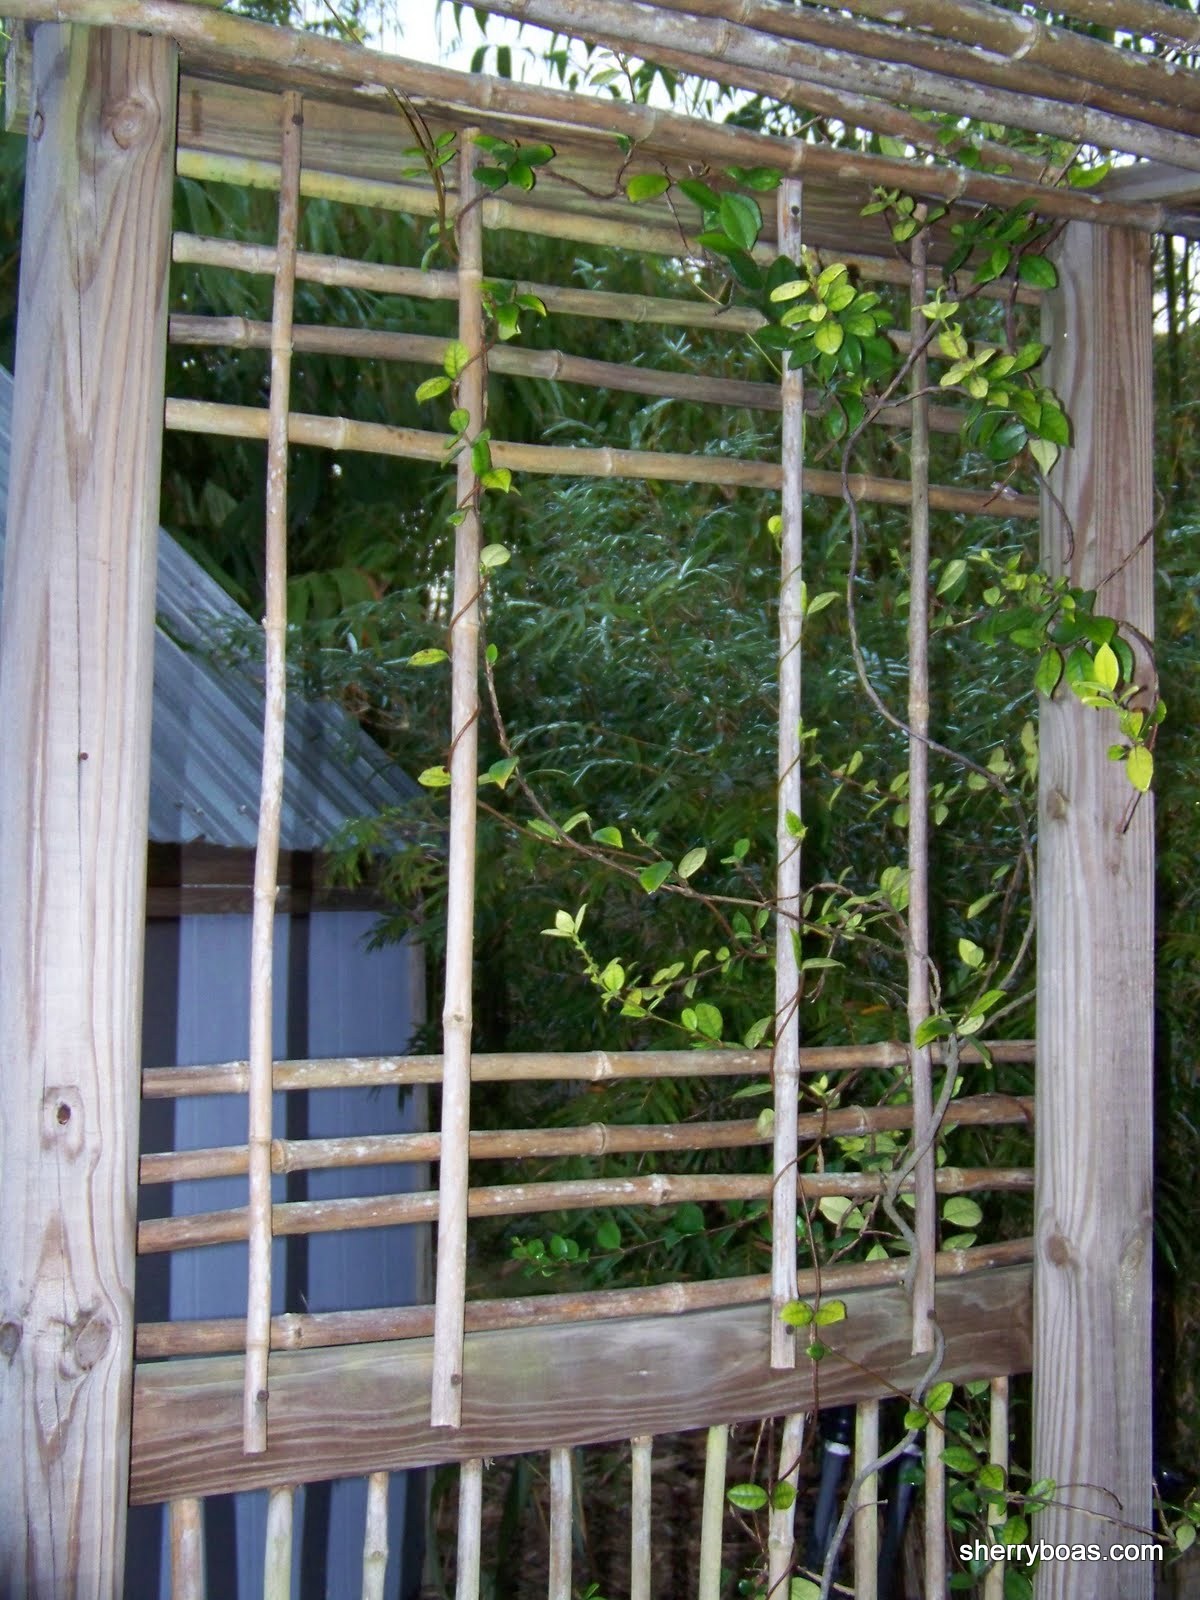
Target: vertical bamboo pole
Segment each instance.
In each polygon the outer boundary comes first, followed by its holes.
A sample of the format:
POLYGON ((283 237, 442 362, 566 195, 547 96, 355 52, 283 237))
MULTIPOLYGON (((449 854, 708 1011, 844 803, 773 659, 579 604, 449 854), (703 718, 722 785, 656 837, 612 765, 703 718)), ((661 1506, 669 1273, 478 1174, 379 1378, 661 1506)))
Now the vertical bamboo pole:
POLYGON ((291 1600, 291 1588, 295 1491, 293 1486, 276 1487, 269 1492, 265 1544, 263 1600, 291 1600))
MULTIPOLYGON (((1007 1477, 1009 1465, 1009 1380, 1006 1376, 991 1380, 989 1460, 1003 1469, 1007 1477)), ((1003 1600, 1004 1588, 1004 1564, 1002 1560, 992 1565, 985 1579, 983 1600, 1003 1600)), ((1005 1520, 1005 1506, 994 1504, 989 1506, 987 1516, 989 1528, 998 1530, 1005 1520)), ((998 1531, 994 1542, 999 1542, 998 1531)))
POLYGON ((943 1455, 945 1443, 945 1411, 936 1414, 926 1429, 924 1500, 924 1595, 941 1597, 947 1594, 945 1470, 943 1455))
POLYGON ((482 1460, 472 1459, 463 1462, 460 1468, 455 1600, 479 1600, 481 1567, 482 1507, 482 1460))
MULTIPOLYGON (((928 597, 930 552, 928 399, 922 395, 928 381, 928 364, 923 352, 914 362, 912 373, 910 596, 908 627, 909 816, 908 837, 909 892, 907 932, 907 1003, 910 1040, 930 1014, 929 937, 929 807, 928 740, 930 722, 928 597)), ((912 1352, 925 1354, 933 1349, 936 1234, 935 1152, 931 1136, 933 1112, 931 1049, 910 1044, 914 1149, 927 1144, 915 1165, 914 1182, 916 1244, 912 1284, 912 1352)), ((920 312, 927 290, 927 235, 922 229, 912 240, 911 325, 914 340, 923 339, 927 323, 920 312)))
POLYGON ((190 1497, 169 1502, 169 1525, 171 1560, 171 1600, 206 1600, 206 1590, 203 1504, 202 1500, 190 1497))
POLYGON ((572 1600, 572 1530, 573 1496, 572 1454, 570 1448, 557 1448, 550 1452, 550 1494, 549 1567, 548 1600, 572 1600))
POLYGON ((0 1480, 0 1592, 9 1600, 36 1596, 107 1597, 122 1592, 129 1455, 143 943, 156 549, 176 75, 175 46, 134 33, 42 24, 34 34, 0 662, 0 719, 5 741, 0 780, 0 900, 5 912, 0 968, 0 1218, 0 1402, 5 1454, 0 1480))
MULTIPOLYGON (((877 1472, 870 1472, 860 1483, 854 1522, 854 1600, 876 1600, 878 1586, 879 1536, 878 1502, 879 1480, 877 1472)), ((879 1401, 861 1402, 856 1409, 856 1423, 854 1473, 855 1477, 880 1457, 879 1401)))
MULTIPOLYGON (((478 485, 467 449, 458 460, 458 509, 462 516, 456 531, 453 609, 450 636, 452 687, 452 730, 448 766, 451 778, 445 996, 443 1014, 444 1063, 439 1174, 439 1201, 431 1410, 431 1425, 458 1427, 461 1417, 465 1285, 472 1023, 472 995, 479 709, 478 652, 481 527, 477 503, 478 485)), ((457 404, 470 413, 469 436, 473 439, 484 425, 486 390, 482 301, 482 207, 473 169, 475 157, 471 131, 461 134, 458 222, 459 338, 471 358, 459 381, 457 404)))
MULTIPOLYGON (((795 1366, 795 1340, 780 1314, 797 1292, 797 1121, 799 1100, 800 980, 797 948, 802 903, 799 822, 801 811, 801 676, 804 401, 802 372, 786 360, 782 385, 782 446, 781 565, 779 615, 779 713, 778 752, 775 1037, 773 1064, 775 1111, 773 1142, 771 1367, 777 1369, 795 1366)), ((799 261, 802 243, 802 184, 794 179, 781 183, 778 205, 778 232, 780 253, 799 261)))
MULTIPOLYGON (((1034 1475, 1059 1485, 1056 1502, 1039 1515, 1040 1537, 1055 1545, 1134 1540, 1128 1529, 1152 1527, 1151 1348, 1154 806, 1152 794, 1136 796, 1123 767, 1107 759, 1116 731, 1111 721, 1061 689, 1040 710, 1034 1352, 1034 1475)), ((1072 444, 1050 475, 1056 498, 1043 509, 1043 552, 1046 568, 1085 588, 1099 588, 1097 607, 1125 623, 1140 685, 1154 682, 1144 643, 1153 635, 1153 317, 1150 242, 1123 229, 1066 228, 1055 257, 1060 283, 1044 305, 1048 382, 1057 391, 1072 422, 1072 444)), ((1039 1597, 1089 1594, 1089 1600, 1148 1600, 1154 1585, 1155 1562, 1046 1563, 1037 1576, 1039 1597)))
POLYGON ((631 1499, 631 1573, 630 1600, 651 1600, 651 1470, 653 1438, 648 1436, 640 1436, 631 1440, 632 1468, 631 1499))
POLYGON ((701 1541, 699 1567, 698 1600, 721 1600, 721 1580, 722 1535, 725 1505, 725 1485, 729 1430, 728 1426, 715 1426, 708 1429, 702 1508, 701 1541))
POLYGON ((388 1502, 389 1474, 385 1471, 370 1474, 367 1481, 367 1501, 364 1534, 362 1600, 384 1600, 386 1575, 389 1551, 388 1542, 388 1502))
POLYGON ((260 798, 254 880, 251 955, 249 1071, 249 1253, 246 1352, 243 1403, 243 1447, 247 1454, 264 1452, 267 1444, 268 1364, 270 1334, 272 1227, 271 1158, 273 1083, 273 951, 284 762, 286 672, 287 572, 287 435, 301 156, 302 97, 290 91, 281 96, 282 146, 276 270, 272 325, 266 507, 265 709, 260 798))
MULTIPOLYGON (((772 1508, 769 1518, 768 1537, 768 1596, 783 1599, 788 1590, 788 1581, 793 1567, 795 1504, 794 1498, 788 1505, 772 1508)), ((805 1414, 799 1413, 785 1418, 780 1441, 777 1483, 789 1485, 794 1492, 798 1486, 800 1457, 803 1447, 805 1414)))

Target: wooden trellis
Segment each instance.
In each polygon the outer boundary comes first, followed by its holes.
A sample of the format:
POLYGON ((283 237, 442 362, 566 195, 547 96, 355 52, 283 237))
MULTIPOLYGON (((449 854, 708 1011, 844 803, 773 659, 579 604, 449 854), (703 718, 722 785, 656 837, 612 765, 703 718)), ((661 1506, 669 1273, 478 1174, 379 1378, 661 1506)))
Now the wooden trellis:
MULTIPOLYGON (((779 387, 505 347, 489 356, 492 371, 782 413, 780 462, 493 441, 494 465, 539 474, 704 482, 782 494, 775 1050, 473 1056, 471 1011, 481 526, 470 454, 459 456, 452 654, 450 905, 442 1056, 273 1062, 270 982, 283 738, 288 444, 442 461, 443 434, 290 411, 292 350, 441 364, 445 340, 293 325, 297 280, 456 301, 467 355, 458 401, 478 429, 486 404, 481 286, 492 228, 677 255, 687 248, 666 206, 629 207, 543 186, 517 201, 478 192, 472 131, 556 138, 566 173, 611 184, 613 132, 635 141, 632 172, 697 156, 784 173, 765 251, 835 250, 871 280, 909 287, 914 321, 946 254, 941 234, 900 262, 882 225, 857 213, 873 183, 969 204, 1031 202, 1066 228, 1056 252, 1062 287, 1043 301, 1051 375, 1076 429, 1050 499, 929 483, 929 434, 958 428, 953 408, 928 403, 923 362, 878 423, 912 428, 911 482, 851 477, 857 500, 912 508, 908 1015, 912 1034, 929 1013, 927 592, 930 512, 1043 519, 1045 554, 1150 639, 1150 235, 1165 226, 1195 232, 1200 182, 1200 77, 982 4, 910 0, 876 22, 756 0, 588 1, 507 0, 495 10, 643 48, 657 59, 826 112, 925 147, 929 133, 910 105, 973 115, 1171 161, 1180 171, 1118 177, 1098 192, 1053 185, 1019 151, 986 149, 1008 172, 906 162, 439 70, 163 0, 10 0, 9 12, 36 22, 28 59, 14 63, 31 138, 0 687, 10 751, 0 786, 0 892, 10 913, 0 971, 0 1048, 6 1085, 0 1198, 12 1244, 0 1276, 0 1387, 23 1467, 0 1478, 0 1585, 15 1596, 117 1593, 126 1503, 169 1500, 175 1592, 203 1595, 202 1498, 223 1490, 269 1487, 268 1594, 289 1594, 293 1487, 323 1477, 368 1477, 362 1594, 384 1592, 387 1472, 437 1461, 462 1461, 457 1584, 463 1600, 479 1593, 483 1458, 531 1450, 550 1452, 550 1596, 571 1595, 572 1449, 631 1442, 634 1600, 648 1600, 653 1438, 671 1430, 709 1428, 699 1595, 718 1596, 727 1425, 748 1418, 783 1417, 775 1471, 793 1481, 817 1387, 778 1311, 796 1297, 844 1294, 852 1310, 819 1383, 821 1403, 856 1403, 855 1595, 873 1597, 880 1397, 918 1385, 943 1340, 939 1378, 992 1380, 992 1459, 1007 1459, 1007 1376, 1027 1370, 1035 1327, 1036 1475, 1089 1488, 1047 1517, 1054 1542, 1089 1542, 1116 1497, 1125 1526, 1149 1525, 1149 1221, 1151 802, 1133 810, 1093 720, 1071 699, 1043 706, 1036 1169, 934 1167, 934 1070, 955 1064, 935 1047, 803 1045, 792 934, 799 918, 801 536, 804 496, 840 494, 841 477, 803 462, 804 385, 790 370, 779 387), (244 1093, 250 1110, 244 1145, 142 1157, 142 1183, 247 1174, 245 1208, 133 1224, 140 940, 160 412, 168 427, 268 443, 265 739, 255 906, 252 1030, 246 1061, 145 1073, 146 1098, 244 1093), (771 1274, 706 1283, 471 1303, 463 1276, 469 1217, 732 1199, 768 1202, 774 1219, 771 1274), (471 1132, 472 1083, 770 1074, 777 1094, 771 1133, 754 1121, 471 1132), (439 1245, 434 1306, 271 1316, 270 1247, 275 1236, 437 1220, 439 1245), (432 216, 433 185, 393 176, 408 134, 379 91, 403 93, 431 126, 458 134, 455 273, 340 260, 297 251, 301 197, 343 199, 432 216), (797 1172, 802 1142, 911 1129, 915 1272, 897 1260, 798 1270, 797 1201, 879 1195, 881 1175, 797 1172), (272 323, 173 316, 178 343, 270 349, 270 404, 258 410, 162 396, 169 260, 275 277, 272 323), (132 1326, 133 1255, 243 1239, 251 1246, 246 1319, 143 1325, 132 1326), (276 1139, 271 1096, 327 1086, 441 1084, 441 1132, 317 1140, 276 1139), (771 1147, 762 1171, 472 1186, 471 1160, 771 1147), (171 153, 180 172, 279 189, 275 247, 168 233, 171 153), (272 1205, 273 1173, 437 1159, 437 1192, 272 1205), (937 1253, 938 1194, 1033 1190, 1035 1238, 937 1253), (802 1075, 911 1066, 913 1105, 799 1114, 802 1075), (103 204, 81 217, 85 185, 103 204)), ((762 319, 700 302, 534 285, 549 309, 745 334, 762 319)), ((1068 1567, 1046 1569, 1044 1594, 1148 1595, 1152 1566, 1111 1563, 1076 1585, 1068 1567)), ((1029 1101, 993 1094, 955 1101, 957 1125, 1029 1125, 1029 1101)), ((945 1590, 944 1497, 927 1493, 927 1593, 945 1590)), ((793 1570, 793 1506, 780 1505, 769 1522, 769 1584, 793 1570)), ((1129 25, 1178 38, 1171 7, 1129 0, 1129 25)), ((996 1061, 1032 1061, 1032 1043, 993 1043, 996 1061)), ((939 1481, 938 1422, 927 1441, 928 1482, 939 1481)))

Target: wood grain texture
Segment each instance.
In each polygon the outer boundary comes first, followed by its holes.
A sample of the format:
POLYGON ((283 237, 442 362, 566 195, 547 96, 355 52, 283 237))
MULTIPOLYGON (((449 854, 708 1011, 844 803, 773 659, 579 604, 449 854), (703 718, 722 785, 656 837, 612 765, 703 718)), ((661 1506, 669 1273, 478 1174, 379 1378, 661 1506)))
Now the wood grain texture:
MULTIPOLYGON (((767 1359, 767 1304, 682 1315, 467 1335, 462 1423, 456 1432, 433 1428, 428 1419, 430 1340, 323 1351, 282 1352, 272 1357, 271 1438, 265 1456, 243 1457, 240 1438, 240 1359, 217 1357, 138 1366, 135 1384, 132 1502, 354 1475, 445 1461, 623 1439, 811 1409, 814 1402, 812 1365, 773 1373, 767 1359)), ((939 1321, 948 1342, 941 1377, 956 1380, 1027 1370, 1030 1357, 1030 1271, 1014 1266, 948 1282, 939 1290, 939 1321)), ((928 1363, 910 1353, 907 1304, 902 1287, 846 1293, 848 1319, 822 1333, 834 1351, 819 1366, 821 1405, 846 1403, 912 1388, 928 1363)))
MULTIPOLYGON (((1143 1529, 1151 1526, 1151 1312, 1153 799, 1136 797, 1121 768, 1106 758, 1117 732, 1111 721, 1061 691, 1041 707, 1036 1236, 1035 1477, 1051 1477, 1073 1509, 1052 1507, 1038 1520, 1041 1538, 1075 1544, 1126 1538, 1106 1517, 1143 1529)), ((1073 526, 1073 542, 1052 504, 1044 520, 1044 556, 1052 571, 1069 570, 1074 582, 1100 589, 1097 608, 1152 634, 1152 314, 1150 243, 1126 233, 1071 228, 1057 255, 1061 287, 1046 306, 1049 377, 1073 422, 1074 442, 1051 479, 1073 526)), ((1039 1576, 1041 1597, 1076 1595, 1085 1579, 1089 1600, 1140 1600, 1152 1593, 1152 1563, 1048 1564, 1039 1576)))
POLYGON ((0 1476, 0 1592, 9 1600, 114 1595, 122 1585, 133 1335, 132 1302, 142 963, 157 523, 174 103, 174 54, 167 41, 47 26, 34 40, 35 100, 28 154, 0 673, 5 752, 0 790, 0 894, 5 910, 0 966, 0 1208, 6 1236, 0 1263, 0 1394, 7 1466, 0 1476))

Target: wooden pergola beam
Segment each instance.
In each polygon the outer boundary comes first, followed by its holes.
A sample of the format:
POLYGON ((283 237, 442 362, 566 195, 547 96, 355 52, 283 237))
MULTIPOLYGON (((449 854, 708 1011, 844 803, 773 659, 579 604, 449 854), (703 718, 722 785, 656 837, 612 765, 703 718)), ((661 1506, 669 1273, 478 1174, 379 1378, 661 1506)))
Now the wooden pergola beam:
POLYGON ((122 1587, 132 1379, 134 1232, 156 547, 176 73, 174 47, 165 39, 47 25, 34 40, 34 106, 28 151, 0 668, 0 720, 6 739, 0 786, 0 894, 5 916, 0 964, 0 1209, 6 1237, 0 1259, 0 1404, 6 1448, 0 1480, 0 1592, 9 1600, 115 1596, 122 1587))
MULTIPOLYGON (((795 1370, 771 1371, 765 1358, 769 1309, 763 1304, 586 1325, 566 1324, 467 1335, 461 1425, 455 1432, 430 1426, 428 1412, 432 1340, 279 1353, 272 1358, 271 1435, 266 1455, 242 1456, 240 1428, 241 1358, 211 1357, 139 1366, 136 1374, 131 1502, 140 1503, 522 1452, 665 1433, 775 1414, 793 1414, 822 1406, 909 1392, 929 1363, 911 1355, 906 1291, 896 1287, 846 1292, 847 1318, 821 1333, 833 1352, 818 1365, 804 1359, 795 1370)), ((939 1376, 955 1381, 1025 1371, 1029 1362, 1029 1268, 1012 1266, 943 1284, 939 1299, 939 1323, 946 1338, 946 1359, 939 1376)))
MULTIPOLYGON (((1034 1440, 1034 1475, 1059 1485, 1055 1503, 1038 1518, 1038 1535, 1053 1544, 1126 1543, 1151 1524, 1151 1252, 1153 1060, 1153 798, 1136 792, 1107 753, 1118 733, 1112 721, 1062 689, 1041 707, 1039 831, 1034 1440)), ((1098 589, 1097 610, 1119 619, 1138 659, 1140 683, 1155 682, 1146 643, 1153 631, 1152 243, 1129 232, 1068 227, 1057 255, 1060 287, 1046 302, 1047 375, 1073 422, 1073 443, 1053 473, 1043 524, 1043 558, 1050 572, 1069 572, 1073 584, 1098 589)), ((1047 1563, 1037 1576, 1041 1600, 1087 1594, 1089 1600, 1150 1600, 1153 1562, 1047 1563)))

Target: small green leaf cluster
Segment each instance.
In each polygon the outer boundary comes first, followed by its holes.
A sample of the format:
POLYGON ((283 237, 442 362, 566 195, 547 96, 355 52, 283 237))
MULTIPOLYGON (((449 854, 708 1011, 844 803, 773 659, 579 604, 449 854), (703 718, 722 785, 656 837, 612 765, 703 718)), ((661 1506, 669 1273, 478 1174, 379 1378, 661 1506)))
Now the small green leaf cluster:
POLYGON ((550 144, 521 145, 516 139, 511 141, 484 134, 476 134, 474 143, 488 158, 488 163, 475 167, 474 174, 476 181, 493 193, 509 185, 526 192, 534 189, 537 179, 537 170, 553 160, 555 152, 550 144))
POLYGON ((899 366, 899 354, 884 332, 893 318, 880 293, 858 289, 846 264, 838 261, 822 268, 808 257, 801 268, 781 257, 768 274, 768 301, 778 321, 757 335, 761 345, 786 352, 792 364, 811 370, 817 381, 830 390, 836 386, 842 402, 826 414, 826 426, 835 439, 859 425, 865 415, 866 387, 888 383, 899 366))
POLYGON ((556 1232, 545 1239, 533 1237, 527 1239, 513 1238, 511 1246, 511 1259, 525 1263, 524 1276, 531 1278, 548 1278, 574 1267, 587 1264, 590 1252, 581 1248, 576 1239, 556 1232))
POLYGON ((1137 681, 1137 663, 1132 646, 1121 636, 1116 619, 1094 613, 1095 592, 1072 586, 1067 578, 1051 579, 1041 572, 1024 570, 1019 556, 1011 556, 1001 565, 987 550, 972 555, 990 580, 981 595, 987 611, 977 630, 980 638, 989 645, 1005 637, 1019 647, 1039 653, 1034 686, 1048 699, 1063 685, 1086 706, 1112 713, 1125 742, 1110 746, 1109 759, 1123 763, 1131 785, 1141 793, 1149 789, 1154 771, 1153 742, 1166 714, 1165 704, 1155 691, 1137 681))
POLYGON ((701 178, 682 179, 675 187, 701 211, 701 227, 695 240, 703 249, 726 262, 735 279, 746 289, 756 293, 763 285, 763 271, 752 255, 763 228, 762 210, 754 195, 771 192, 779 186, 781 175, 777 170, 767 167, 746 168, 732 167, 725 174, 737 187, 736 191, 718 190, 701 178))
POLYGON ((897 189, 875 188, 875 198, 860 210, 864 217, 892 212, 891 235, 894 242, 902 243, 914 237, 922 228, 930 225, 945 215, 946 207, 939 205, 927 206, 897 189))

